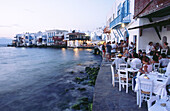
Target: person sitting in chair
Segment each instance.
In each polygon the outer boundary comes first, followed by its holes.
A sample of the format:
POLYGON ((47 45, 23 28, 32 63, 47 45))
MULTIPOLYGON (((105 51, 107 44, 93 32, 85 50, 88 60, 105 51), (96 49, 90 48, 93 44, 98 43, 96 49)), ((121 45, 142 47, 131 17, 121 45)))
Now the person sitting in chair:
POLYGON ((113 67, 114 66, 117 70, 119 66, 119 64, 123 64, 126 63, 124 59, 123 59, 121 54, 117 54, 119 55, 116 57, 119 57, 115 59, 112 63, 113 67))

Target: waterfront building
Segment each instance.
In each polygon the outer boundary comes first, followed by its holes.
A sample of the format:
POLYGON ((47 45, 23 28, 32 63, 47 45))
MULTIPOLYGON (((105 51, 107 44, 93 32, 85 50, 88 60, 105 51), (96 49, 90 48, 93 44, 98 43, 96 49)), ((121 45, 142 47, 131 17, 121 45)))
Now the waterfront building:
POLYGON ((24 40, 24 35, 22 34, 16 34, 16 36, 14 37, 16 40, 16 46, 24 46, 25 45, 24 40))
POLYGON ((106 24, 108 29, 104 29, 107 30, 111 30, 110 34, 111 38, 106 37, 107 41, 110 41, 115 40, 116 42, 120 42, 120 40, 124 40, 128 42, 129 45, 132 41, 136 46, 137 53, 139 49, 146 49, 146 47, 151 40, 155 45, 155 43, 159 42, 162 46, 164 42, 166 42, 170 43, 170 36, 169 38, 170 32, 170 20, 169 22, 170 16, 170 11, 169 13, 170 7, 170 1, 164 0, 143 0, 115 0, 113 4, 112 10, 111 10, 107 16, 107 22, 106 24))
POLYGON ((73 30, 72 33, 68 33, 69 37, 69 40, 67 45, 69 46, 67 47, 78 47, 87 46, 90 42, 90 36, 86 36, 86 34, 84 33, 79 32, 75 32, 75 30, 73 30))
POLYGON ((68 39, 67 35, 68 31, 64 30, 46 30, 47 40, 47 46, 51 46, 56 44, 54 43, 58 41, 56 41, 57 39, 55 38, 60 38, 64 37, 65 41, 66 40, 68 39))
POLYGON ((37 38, 37 46, 46 46, 47 44, 47 36, 45 32, 42 32, 40 31, 36 34, 37 38))
POLYGON ((132 31, 138 30, 138 33, 136 33, 137 45, 137 49, 146 49, 146 45, 151 41, 154 43, 158 43, 157 42, 163 46, 163 43, 166 42, 170 43, 170 1, 168 0, 135 0, 134 4, 134 17, 133 15, 134 21, 138 21, 138 24, 135 25, 128 28, 130 29, 127 30, 134 32, 132 31))
POLYGON ((128 41, 129 39, 130 32, 127 31, 129 30, 127 30, 129 26, 133 24, 132 18, 134 10, 133 6, 134 0, 115 0, 113 4, 112 9, 107 16, 107 24, 106 22, 107 28, 111 28, 109 29, 111 30, 109 35, 111 36, 109 37, 107 37, 107 41, 113 41, 120 42, 120 40, 124 40, 128 41))

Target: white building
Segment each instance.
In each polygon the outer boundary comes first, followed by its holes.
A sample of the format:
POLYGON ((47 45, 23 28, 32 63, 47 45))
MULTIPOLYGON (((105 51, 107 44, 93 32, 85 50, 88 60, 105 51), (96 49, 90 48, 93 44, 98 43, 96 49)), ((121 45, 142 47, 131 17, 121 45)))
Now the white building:
MULTIPOLYGON (((133 6, 134 0, 115 0, 114 2, 111 10, 107 16, 107 21, 106 26, 110 28, 111 32, 110 34, 111 38, 107 37, 107 41, 113 41, 120 42, 120 40, 124 40, 129 41, 130 36, 134 35, 135 31, 131 33, 131 32, 128 31, 128 27, 132 25, 134 22, 132 16, 133 18, 134 8, 134 4, 133 6)), ((135 42, 135 40, 131 40, 134 42, 135 42)))
POLYGON ((134 42, 132 43, 136 43, 136 50, 142 49, 146 49, 146 47, 151 40, 153 43, 157 43, 158 41, 162 46, 164 41, 170 43, 170 27, 169 16, 169 12, 170 6, 168 1, 161 1, 157 0, 153 1, 131 0, 114 0, 113 6, 111 10, 107 16, 107 21, 106 25, 110 28, 111 32, 110 34, 111 38, 107 38, 107 42, 108 41, 116 40, 114 41, 118 42, 121 40, 125 40, 129 43, 134 42))
POLYGON ((47 37, 46 32, 42 32, 40 31, 36 34, 37 38, 37 46, 46 46, 47 44, 47 37))
POLYGON ((57 36, 58 37, 64 36, 64 40, 68 40, 68 36, 67 35, 68 31, 64 30, 46 30, 47 40, 47 46, 49 46, 54 45, 54 41, 53 37, 57 36))

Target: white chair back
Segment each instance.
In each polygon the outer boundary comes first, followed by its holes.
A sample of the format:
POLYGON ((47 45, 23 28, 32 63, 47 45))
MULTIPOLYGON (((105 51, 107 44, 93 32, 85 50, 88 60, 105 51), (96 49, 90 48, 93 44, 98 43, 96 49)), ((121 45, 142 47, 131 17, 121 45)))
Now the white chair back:
POLYGON ((123 69, 127 68, 127 64, 119 64, 119 68, 117 69, 121 70, 125 70, 123 69))
POLYGON ((154 71, 158 71, 160 66, 160 63, 154 63, 153 65, 153 69, 154 71))
POLYGON ((115 86, 115 82, 119 82, 119 81, 117 76, 117 80, 116 80, 114 67, 111 65, 112 78, 112 82, 113 88, 115 86))
POLYGON ((119 79, 124 78, 128 79, 128 71, 124 70, 118 70, 119 79))
POLYGON ((140 97, 139 102, 140 100, 139 105, 140 108, 143 100, 147 101, 149 97, 149 100, 152 96, 153 90, 153 81, 146 79, 142 78, 144 79, 139 79, 139 93, 140 97))
POLYGON ((119 80, 119 91, 121 91, 121 87, 124 86, 122 87, 126 86, 126 93, 128 93, 129 82, 128 81, 129 77, 128 79, 128 71, 126 70, 118 70, 119 80))
POLYGON ((139 89, 142 91, 148 92, 152 93, 153 91, 153 81, 146 79, 139 79, 139 84, 140 82, 139 89))
POLYGON ((164 53, 167 55, 167 53, 168 49, 161 49, 161 54, 164 53))

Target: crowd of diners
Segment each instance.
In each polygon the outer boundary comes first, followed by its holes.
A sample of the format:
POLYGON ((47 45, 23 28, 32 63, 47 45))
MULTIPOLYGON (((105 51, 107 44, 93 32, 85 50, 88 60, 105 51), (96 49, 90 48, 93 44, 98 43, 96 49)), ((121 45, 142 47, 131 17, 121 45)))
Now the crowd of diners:
MULTIPOLYGON (((160 67, 155 71, 158 71, 162 73, 170 74, 170 63, 169 61, 170 49, 167 42, 164 42, 163 46, 162 47, 159 43, 155 43, 155 46, 153 42, 149 42, 145 50, 138 50, 138 54, 136 51, 136 44, 132 42, 128 45, 127 45, 126 41, 121 40, 120 43, 115 43, 115 41, 111 43, 112 42, 105 43, 101 46, 103 57, 104 59, 105 57, 105 61, 110 61, 115 68, 116 69, 118 69, 120 63, 121 64, 127 64, 129 68, 137 68, 141 74, 145 74, 153 71, 153 67, 154 63, 159 63, 160 67), (162 52, 162 50, 165 50, 165 52, 162 52)), ((134 74, 134 79, 135 77, 138 74, 134 74)))

